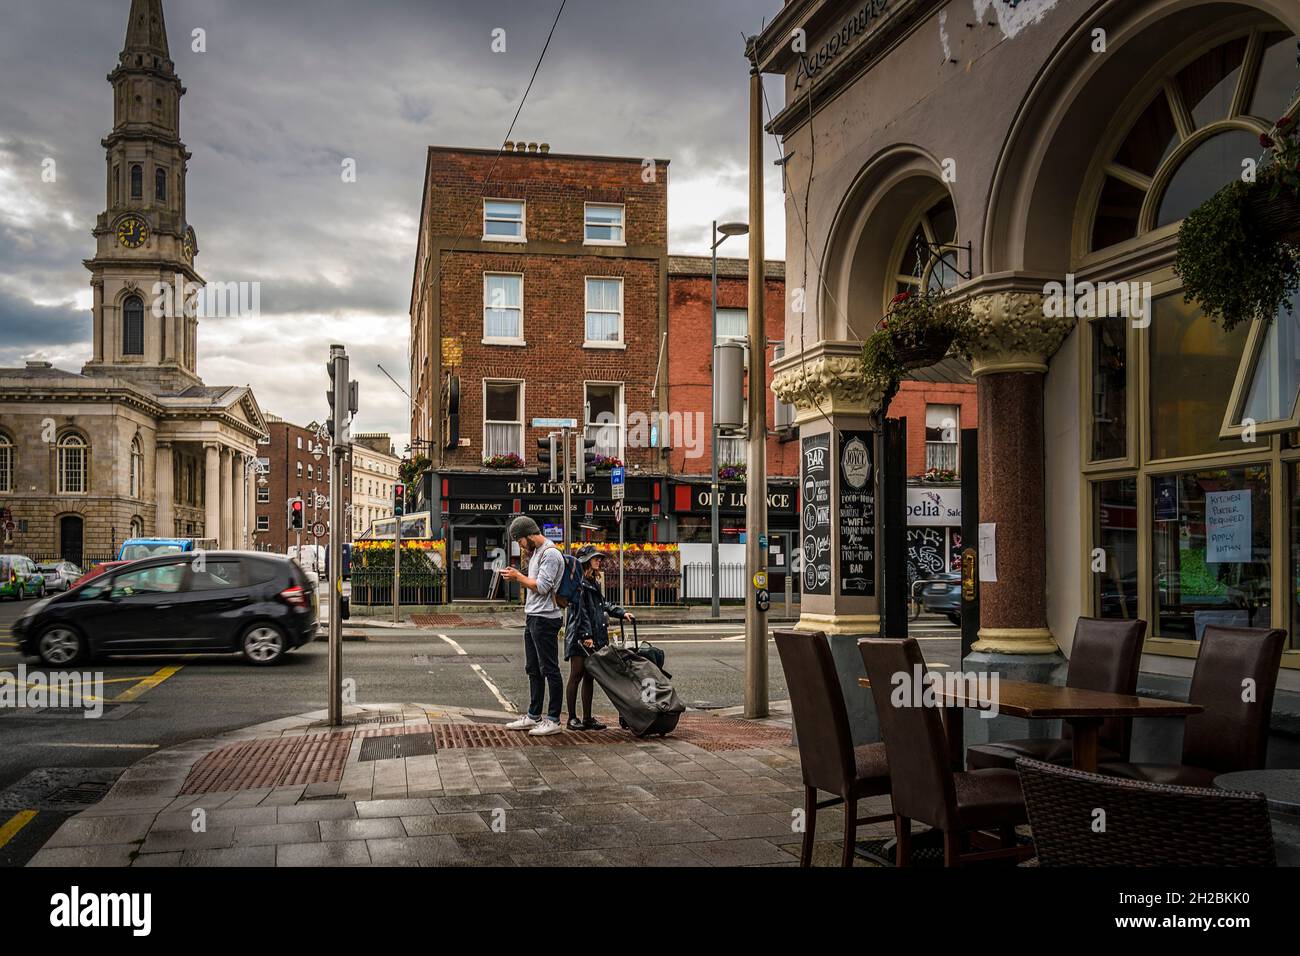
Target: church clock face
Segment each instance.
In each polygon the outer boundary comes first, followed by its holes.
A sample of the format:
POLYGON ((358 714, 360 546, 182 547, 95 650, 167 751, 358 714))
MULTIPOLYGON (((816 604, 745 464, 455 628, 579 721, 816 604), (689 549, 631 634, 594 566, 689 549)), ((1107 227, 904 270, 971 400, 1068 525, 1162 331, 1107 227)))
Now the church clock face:
POLYGON ((149 228, 145 220, 138 216, 132 215, 124 218, 117 224, 116 235, 119 242, 124 246, 131 249, 136 249, 143 245, 149 236, 149 228))
POLYGON ((194 231, 192 227, 187 227, 184 236, 182 244, 182 250, 186 260, 192 262, 196 249, 196 240, 194 231))

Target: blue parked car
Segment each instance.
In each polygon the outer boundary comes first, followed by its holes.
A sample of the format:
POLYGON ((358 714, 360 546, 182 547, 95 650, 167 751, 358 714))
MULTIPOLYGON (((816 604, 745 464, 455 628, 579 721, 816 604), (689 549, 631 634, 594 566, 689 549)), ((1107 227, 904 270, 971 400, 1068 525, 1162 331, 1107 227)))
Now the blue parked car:
POLYGON ((215 550, 217 546, 216 539, 172 538, 155 537, 157 538, 135 538, 126 540, 119 549, 117 561, 128 561, 168 554, 202 550, 215 550))

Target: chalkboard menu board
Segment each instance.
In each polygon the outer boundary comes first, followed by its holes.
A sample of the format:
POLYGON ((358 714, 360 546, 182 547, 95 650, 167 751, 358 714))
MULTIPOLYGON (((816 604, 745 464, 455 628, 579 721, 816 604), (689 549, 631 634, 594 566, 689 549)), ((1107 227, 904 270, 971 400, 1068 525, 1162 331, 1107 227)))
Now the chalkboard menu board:
POLYGON ((802 463, 800 533, 803 556, 802 592, 806 594, 829 595, 831 591, 831 517, 832 468, 829 433, 802 438, 801 443, 802 463))
POLYGON ((840 461, 840 592, 845 595, 870 596, 875 595, 875 507, 873 454, 874 436, 872 432, 846 431, 841 434, 840 461))

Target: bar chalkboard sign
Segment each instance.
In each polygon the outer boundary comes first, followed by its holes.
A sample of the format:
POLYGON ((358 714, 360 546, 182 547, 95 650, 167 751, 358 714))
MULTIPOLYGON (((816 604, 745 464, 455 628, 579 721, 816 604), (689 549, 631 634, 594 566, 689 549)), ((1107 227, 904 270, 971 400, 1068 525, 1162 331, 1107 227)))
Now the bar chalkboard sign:
POLYGON ((846 431, 841 434, 840 459, 840 503, 839 510, 840 532, 840 594, 858 596, 875 596, 876 507, 874 489, 874 433, 866 431, 846 431))
POLYGON ((802 589, 804 594, 827 595, 831 593, 831 523, 832 465, 829 434, 804 437, 801 442, 802 464, 800 532, 803 558, 802 589))

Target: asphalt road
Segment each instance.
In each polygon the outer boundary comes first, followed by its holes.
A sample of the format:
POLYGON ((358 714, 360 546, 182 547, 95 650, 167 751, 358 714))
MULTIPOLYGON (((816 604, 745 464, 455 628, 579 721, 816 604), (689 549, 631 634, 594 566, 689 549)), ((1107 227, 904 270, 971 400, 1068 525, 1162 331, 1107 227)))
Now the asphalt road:
MULTIPOLYGON (((42 808, 41 795, 51 790, 51 780, 74 787, 79 780, 111 781, 132 763, 151 752, 192 739, 325 707, 326 645, 318 642, 291 653, 279 667, 255 668, 237 657, 178 655, 103 659, 88 670, 104 678, 104 718, 44 714, 24 707, 0 709, 0 866, 23 864, 76 808, 42 808), (35 817, 16 815, 34 808, 35 817)), ((509 710, 526 708, 529 687, 523 669, 522 628, 458 628, 430 631, 370 629, 366 641, 347 641, 344 646, 344 676, 353 681, 356 703, 418 702, 509 710)), ((640 636, 662 647, 680 695, 689 706, 726 707, 744 703, 743 627, 738 622, 644 625, 640 636)), ((19 656, 10 631, 23 605, 8 601, 0 604, 0 680, 15 680, 20 662, 26 664, 28 679, 45 669, 19 656)), ((931 662, 955 664, 959 650, 958 630, 936 618, 914 630, 931 662)), ((774 700, 788 696, 774 644, 769 643, 769 696, 774 700)), ((612 714, 612 707, 597 688, 596 711, 612 714)))

